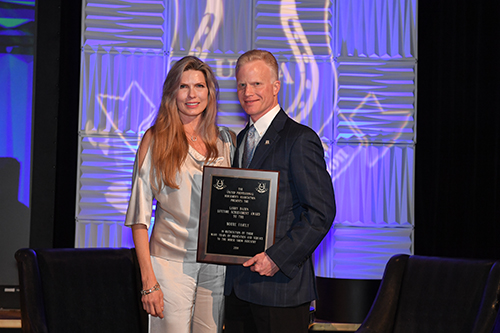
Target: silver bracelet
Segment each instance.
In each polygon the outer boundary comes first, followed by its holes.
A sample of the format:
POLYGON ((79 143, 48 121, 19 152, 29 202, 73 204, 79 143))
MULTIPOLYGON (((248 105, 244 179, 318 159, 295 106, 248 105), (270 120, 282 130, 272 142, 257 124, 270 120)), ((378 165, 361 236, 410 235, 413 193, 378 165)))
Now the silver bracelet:
POLYGON ((141 290, 140 292, 142 296, 147 295, 159 290, 160 290, 160 286, 158 282, 150 289, 148 290, 141 290))

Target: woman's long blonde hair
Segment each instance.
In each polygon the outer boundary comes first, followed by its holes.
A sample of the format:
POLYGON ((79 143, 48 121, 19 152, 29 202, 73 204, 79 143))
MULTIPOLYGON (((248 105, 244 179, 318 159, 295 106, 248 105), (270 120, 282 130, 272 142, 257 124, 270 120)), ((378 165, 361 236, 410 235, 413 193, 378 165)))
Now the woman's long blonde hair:
POLYGON ((207 149, 206 162, 218 157, 217 142, 219 131, 216 125, 218 83, 210 67, 195 56, 186 56, 175 63, 169 72, 164 82, 161 105, 151 130, 152 137, 151 150, 152 156, 151 181, 153 187, 159 190, 165 185, 172 188, 179 188, 176 179, 176 175, 188 155, 189 144, 179 114, 176 101, 182 74, 188 70, 195 70, 203 73, 208 87, 208 104, 202 114, 198 129, 198 138, 203 141, 207 149))

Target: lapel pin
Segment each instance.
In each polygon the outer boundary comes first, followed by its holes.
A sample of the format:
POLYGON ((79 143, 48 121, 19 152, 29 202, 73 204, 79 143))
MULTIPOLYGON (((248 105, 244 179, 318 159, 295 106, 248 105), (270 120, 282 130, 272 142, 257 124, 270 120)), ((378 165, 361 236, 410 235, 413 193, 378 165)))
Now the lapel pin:
POLYGON ((265 142, 265 145, 269 145, 270 143, 269 139, 268 141, 267 139, 265 142))

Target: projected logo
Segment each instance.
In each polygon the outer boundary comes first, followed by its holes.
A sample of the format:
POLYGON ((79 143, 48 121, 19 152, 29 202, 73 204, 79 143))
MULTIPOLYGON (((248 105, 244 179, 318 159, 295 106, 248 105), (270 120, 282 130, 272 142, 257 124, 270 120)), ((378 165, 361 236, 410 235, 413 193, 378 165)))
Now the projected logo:
POLYGON ((409 123, 413 118, 410 110, 385 110, 375 93, 368 93, 357 107, 350 113, 339 113, 340 124, 348 129, 350 135, 356 138, 355 142, 357 145, 353 152, 348 153, 343 149, 339 149, 332 158, 332 178, 336 179, 347 169, 355 157, 362 152, 364 148, 375 142, 369 140, 369 134, 386 131, 392 133, 384 138, 384 143, 377 151, 370 156, 367 161, 367 166, 371 168, 397 143, 403 134, 409 123), (365 117, 364 121, 360 120, 360 112, 365 117), (370 106, 369 112, 363 108, 368 105, 370 106), (371 127, 366 131, 367 126, 371 127))
MULTIPOLYGON (((132 81, 124 93, 120 96, 101 93, 97 95, 97 101, 106 119, 105 126, 102 130, 108 133, 112 133, 122 139, 123 144, 129 147, 130 151, 135 153, 136 147, 131 145, 125 135, 126 132, 135 132, 137 135, 137 139, 140 139, 145 130, 150 127, 156 115, 156 106, 140 85, 136 81, 132 81), (137 110, 131 110, 132 107, 141 105, 142 113, 145 117, 141 118, 137 118, 137 110)), ((85 131, 90 132, 95 130, 91 121, 87 121, 85 131)), ((90 137, 89 140, 96 143, 95 138, 90 137)))
MULTIPOLYGON (((247 45, 268 45, 284 52, 277 51, 282 83, 280 102, 287 113, 297 121, 310 126, 321 135, 325 146, 327 163, 333 180, 341 176, 366 147, 373 143, 373 136, 380 132, 384 137, 381 147, 376 154, 371 155, 366 167, 371 168, 390 151, 395 142, 401 141, 403 133, 412 117, 411 110, 390 111, 396 109, 384 103, 385 96, 368 85, 357 89, 366 93, 341 112, 339 108, 339 75, 335 61, 326 59, 332 56, 332 52, 322 58, 314 53, 318 49, 316 35, 331 36, 331 17, 326 17, 329 10, 324 4, 277 1, 257 4, 252 13, 245 13, 251 26, 260 29, 255 21, 268 17, 262 25, 270 25, 259 32, 253 31, 249 34, 252 38, 258 36, 247 45), (345 132, 339 135, 334 123, 339 123, 345 132), (349 149, 344 149, 339 143, 351 144, 349 149), (317 22, 325 22, 323 28, 319 28, 317 22), (258 44, 262 38, 267 38, 266 43, 258 44), (272 30, 267 37, 263 35, 272 30)), ((161 16, 168 12, 168 28, 163 31, 164 36, 155 38, 171 43, 165 49, 163 55, 169 59, 188 53, 205 60, 215 67, 221 86, 221 106, 232 105, 237 108, 237 95, 231 93, 234 74, 234 63, 239 53, 246 50, 233 49, 218 57, 221 40, 243 38, 235 31, 223 30, 225 10, 240 6, 235 3, 221 0, 205 1, 204 8, 198 8, 199 2, 184 2, 175 0, 161 16), (186 13, 190 14, 190 20, 186 22, 186 13)), ((90 115, 84 130, 91 134, 88 138, 104 156, 114 148, 107 145, 98 146, 101 141, 93 133, 109 133, 114 138, 118 137, 129 153, 135 153, 136 145, 130 144, 131 132, 139 140, 146 129, 151 126, 157 111, 159 99, 153 92, 161 89, 158 83, 152 84, 145 77, 159 66, 143 64, 142 59, 130 62, 146 71, 135 71, 133 75, 120 77, 124 82, 115 83, 120 87, 110 93, 100 93, 88 98, 95 100, 100 112, 90 115), (122 87, 128 87, 124 92, 122 87)), ((237 127, 244 124, 234 124, 244 118, 235 116, 232 112, 219 112, 219 123, 227 115, 228 123, 237 127)), ((323 42, 327 50, 331 41, 326 36, 323 42)), ((104 81, 101 85, 108 84, 107 78, 92 79, 104 81)), ((137 12, 131 9, 127 12, 131 17, 137 12)), ((131 37, 138 39, 143 37, 135 36, 132 28, 131 37)), ((123 210, 123 206, 116 205, 116 210, 123 210)), ((115 205, 110 199, 106 204, 115 205)), ((123 170, 124 178, 129 170, 123 170)), ((165 77, 165 72, 157 75, 165 77)), ((110 187, 116 184, 109 181, 110 187)), ((132 27, 130 21, 126 27, 132 27)), ((118 18, 122 20, 121 13, 118 18)))
MULTIPOLYGON (((211 49, 223 20, 224 16, 223 0, 206 1, 205 11, 194 36, 192 39, 191 44, 189 48, 190 54, 201 58, 203 53, 211 49)), ((174 44, 177 37, 177 32, 174 35, 174 44)), ((176 8, 178 8, 179 4, 176 0, 176 8)), ((176 25, 179 24, 179 20, 176 20, 176 25)), ((177 15, 178 17, 178 10, 176 10, 177 15)))
POLYGON ((132 166, 138 143, 145 130, 151 126, 156 112, 156 106, 148 95, 136 81, 132 81, 122 95, 115 95, 100 93, 94 97, 99 110, 95 115, 86 121, 84 130, 86 133, 81 143, 81 164, 80 171, 79 206, 77 212, 78 225, 77 234, 83 233, 81 237, 77 237, 78 247, 99 246, 133 246, 130 230, 126 229, 122 232, 123 225, 110 228, 91 229, 92 224, 99 224, 103 221, 123 222, 130 192, 132 166))
MULTIPOLYGON (((286 3, 282 1, 280 7, 280 18, 282 28, 297 63, 299 75, 296 75, 298 82, 294 82, 288 71, 286 65, 282 64, 281 69, 283 74, 284 84, 296 84, 295 90, 296 92, 286 110, 288 114, 295 113, 295 119, 301 123, 310 116, 318 96, 320 79, 318 65, 315 60, 313 52, 310 46, 300 20, 295 3, 286 3)), ((325 120, 320 132, 322 132, 324 126, 331 124, 331 118, 325 120)), ((333 65, 331 69, 336 69, 333 65)))

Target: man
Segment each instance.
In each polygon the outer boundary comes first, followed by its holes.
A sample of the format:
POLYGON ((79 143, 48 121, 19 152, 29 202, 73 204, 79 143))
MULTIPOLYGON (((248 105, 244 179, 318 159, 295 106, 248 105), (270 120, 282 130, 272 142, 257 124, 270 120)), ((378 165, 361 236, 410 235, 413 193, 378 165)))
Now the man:
POLYGON ((225 285, 226 305, 226 333, 308 332, 310 302, 317 298, 314 270, 311 255, 331 227, 335 214, 335 203, 331 179, 326 169, 321 141, 313 130, 292 120, 279 106, 277 97, 280 87, 277 61, 271 53, 261 50, 251 50, 239 57, 236 66, 237 93, 240 103, 250 119, 246 127, 238 136, 238 145, 233 163, 233 167, 280 171, 275 244, 262 253, 257 254, 242 265, 228 266, 225 285))

